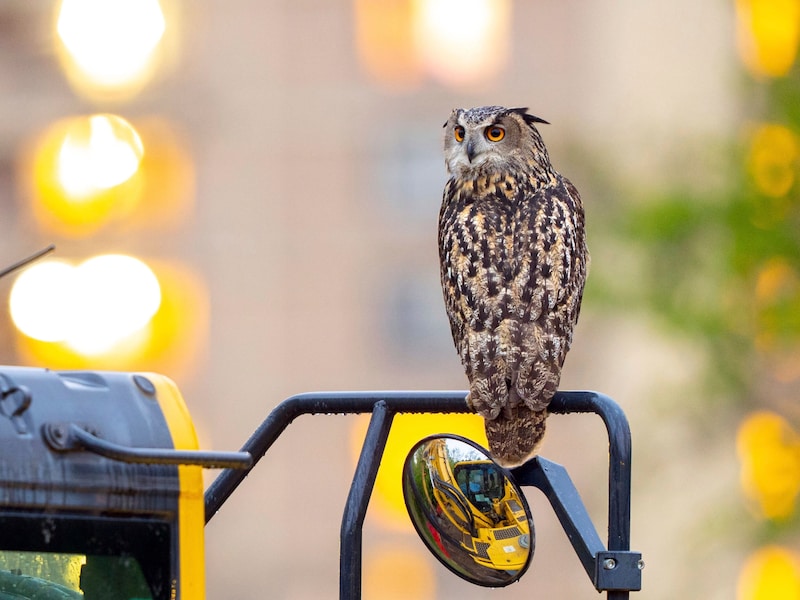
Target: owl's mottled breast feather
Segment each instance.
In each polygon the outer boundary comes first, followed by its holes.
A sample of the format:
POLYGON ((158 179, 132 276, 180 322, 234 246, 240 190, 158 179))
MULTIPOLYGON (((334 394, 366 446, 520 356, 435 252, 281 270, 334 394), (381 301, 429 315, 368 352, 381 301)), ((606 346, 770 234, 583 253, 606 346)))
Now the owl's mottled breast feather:
POLYGON ((502 373, 510 387, 525 388, 526 381, 511 381, 518 377, 532 377, 530 370, 542 369, 538 383, 529 385, 532 395, 541 394, 541 388, 549 385, 543 372, 550 369, 557 378, 572 339, 572 330, 578 317, 588 259, 585 241, 583 208, 577 191, 569 181, 557 174, 546 185, 526 175, 492 174, 463 180, 451 178, 446 185, 439 220, 439 245, 442 285, 454 340, 469 377, 502 373))

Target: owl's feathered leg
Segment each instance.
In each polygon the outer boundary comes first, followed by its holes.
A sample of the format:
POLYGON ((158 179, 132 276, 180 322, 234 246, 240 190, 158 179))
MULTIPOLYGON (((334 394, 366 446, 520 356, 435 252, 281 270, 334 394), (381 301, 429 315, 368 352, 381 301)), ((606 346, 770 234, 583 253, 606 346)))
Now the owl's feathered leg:
POLYGON ((503 373, 493 371, 489 374, 473 377, 467 399, 470 408, 485 418, 485 427, 491 455, 501 465, 508 468, 518 466, 535 456, 545 433, 546 405, 540 406, 533 409, 527 406, 517 394, 511 379, 506 379, 503 373))
POLYGON ((538 410, 532 410, 523 404, 514 408, 502 411, 493 419, 485 419, 485 428, 491 454, 494 459, 501 465, 507 468, 512 468, 525 463, 536 455, 545 433, 547 413, 546 409, 538 410))

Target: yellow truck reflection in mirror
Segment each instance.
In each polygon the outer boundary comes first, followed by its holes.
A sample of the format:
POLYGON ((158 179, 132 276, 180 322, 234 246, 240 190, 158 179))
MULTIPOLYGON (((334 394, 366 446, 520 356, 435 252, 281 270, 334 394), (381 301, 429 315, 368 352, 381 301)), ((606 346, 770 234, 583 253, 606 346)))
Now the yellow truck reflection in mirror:
POLYGON ((448 435, 427 438, 418 443, 408 455, 403 474, 403 491, 409 514, 419 535, 437 558, 452 571, 477 584, 492 587, 505 586, 519 579, 528 567, 534 547, 534 533, 533 522, 523 494, 504 469, 492 461, 483 449, 467 439, 448 435))

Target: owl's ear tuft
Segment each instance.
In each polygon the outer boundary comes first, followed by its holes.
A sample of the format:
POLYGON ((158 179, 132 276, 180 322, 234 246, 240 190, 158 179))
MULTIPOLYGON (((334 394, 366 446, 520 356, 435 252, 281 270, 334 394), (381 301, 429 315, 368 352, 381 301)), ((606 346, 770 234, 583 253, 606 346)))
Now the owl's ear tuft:
POLYGON ((464 112, 464 109, 460 108, 454 108, 451 112, 450 116, 446 122, 444 123, 443 127, 447 127, 448 123, 452 120, 458 121, 458 117, 464 112))
POLYGON ((528 125, 532 125, 536 123, 546 124, 550 124, 549 122, 541 118, 531 114, 528 114, 528 107, 522 107, 520 108, 513 108, 509 109, 508 113, 515 113, 522 117, 528 125))
POLYGON ((528 107, 517 107, 515 108, 511 108, 507 109, 506 113, 514 113, 518 114, 523 117, 527 116, 528 107))
POLYGON ((550 124, 549 122, 541 118, 531 114, 523 114, 523 120, 530 125, 537 123, 546 124, 550 124))

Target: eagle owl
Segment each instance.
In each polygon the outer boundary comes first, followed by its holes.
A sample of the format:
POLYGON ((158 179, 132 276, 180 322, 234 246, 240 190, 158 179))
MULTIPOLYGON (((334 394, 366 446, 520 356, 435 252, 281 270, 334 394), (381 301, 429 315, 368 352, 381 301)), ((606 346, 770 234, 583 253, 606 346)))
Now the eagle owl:
POLYGON ((553 168, 536 123, 547 123, 522 108, 485 107, 454 110, 445 125, 444 151, 449 178, 445 186, 438 227, 441 281, 453 338, 469 381, 468 405, 483 417, 492 456, 503 466, 516 467, 535 455, 544 434, 548 404, 557 390, 562 366, 577 322, 587 270, 588 256, 585 239, 583 206, 576 188, 553 168))

